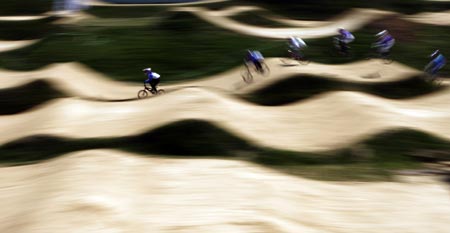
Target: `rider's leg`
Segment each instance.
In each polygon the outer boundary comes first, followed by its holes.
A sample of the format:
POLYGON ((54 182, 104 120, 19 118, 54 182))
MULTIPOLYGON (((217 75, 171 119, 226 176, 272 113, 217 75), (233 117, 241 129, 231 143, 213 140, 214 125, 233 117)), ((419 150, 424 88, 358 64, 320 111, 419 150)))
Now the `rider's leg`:
POLYGON ((348 49, 349 49, 348 45, 344 42, 343 41, 339 41, 340 49, 341 51, 340 52, 345 55, 349 54, 348 53, 348 49))
POLYGON ((262 65, 260 61, 258 60, 257 59, 254 63, 256 68, 257 68, 257 70, 261 72, 262 70, 262 65))
POLYGON ((160 80, 158 79, 153 79, 150 83, 151 86, 153 91, 156 93, 157 93, 157 86, 160 80))

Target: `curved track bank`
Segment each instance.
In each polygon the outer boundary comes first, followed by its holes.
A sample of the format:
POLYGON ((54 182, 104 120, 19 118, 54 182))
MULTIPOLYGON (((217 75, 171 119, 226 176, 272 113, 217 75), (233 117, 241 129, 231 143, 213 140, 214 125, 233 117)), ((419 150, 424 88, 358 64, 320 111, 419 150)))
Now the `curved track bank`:
POLYGON ((394 12, 371 9, 356 8, 342 14, 327 21, 317 21, 295 20, 275 16, 268 18, 280 23, 283 23, 292 27, 280 28, 274 28, 255 26, 239 22, 229 17, 246 11, 263 10, 263 8, 248 6, 242 6, 240 7, 232 7, 218 11, 210 10, 200 7, 179 7, 171 9, 174 11, 189 12, 206 21, 217 26, 242 34, 260 37, 278 39, 284 39, 293 35, 297 35, 305 39, 326 37, 336 35, 336 29, 342 27, 351 31, 355 31, 372 22, 387 16, 396 15, 402 18, 413 22, 425 24, 448 25, 450 15, 449 11, 441 12, 427 12, 409 16, 394 12))
POLYGON ((400 101, 384 99, 365 94, 352 92, 331 92, 311 98, 306 101, 299 102, 284 106, 270 107, 255 105, 217 91, 198 88, 187 88, 162 96, 141 101, 123 102, 98 102, 67 98, 51 102, 35 110, 19 114, 0 117, 0 144, 35 135, 50 135, 74 138, 119 137, 139 134, 177 121, 194 119, 207 121, 231 133, 256 145, 280 149, 306 152, 327 151, 346 147, 390 129, 407 128, 421 131, 450 140, 450 111, 447 104, 450 100, 450 91, 441 91, 424 97, 400 101), (152 115, 152 121, 147 119, 152 115))
MULTIPOLYGON (((167 91, 171 91, 188 87, 196 87, 217 88, 228 92, 240 94, 247 93, 273 83, 290 77, 294 75, 312 75, 353 82, 362 82, 366 83, 398 81, 420 74, 422 72, 398 63, 394 63, 387 65, 378 60, 362 61, 352 63, 337 65, 331 65, 315 63, 311 63, 306 66, 285 66, 280 62, 279 58, 270 58, 265 60, 271 70, 271 75, 265 78, 256 76, 253 84, 249 85, 242 80, 241 74, 242 66, 230 70, 213 76, 197 80, 173 84, 167 84, 161 83, 161 87, 167 91)), ((106 76, 92 70, 78 63, 63 63, 48 66, 36 71, 22 72, 4 70, 0 70, 0 88, 8 88, 20 86, 38 80, 45 80, 67 95, 72 96, 90 99, 103 100, 128 100, 136 98, 137 90, 142 89, 142 85, 114 81, 106 76), (70 80, 78 80, 74 83, 70 80)), ((164 77, 164 73, 160 74, 164 77)))
POLYGON ((112 150, 93 150, 72 153, 57 159, 33 165, 0 168, 0 207, 0 231, 9 233, 98 232, 242 232, 286 232, 299 233, 334 232, 377 233, 382 232, 447 233, 450 220, 450 200, 447 186, 429 177, 406 178, 401 182, 352 183, 315 181, 287 175, 246 162, 214 159, 181 159, 149 158, 112 150))
POLYGON ((0 53, 14 50, 26 47, 34 44, 40 41, 41 40, 23 40, 19 41, 0 41, 0 53))

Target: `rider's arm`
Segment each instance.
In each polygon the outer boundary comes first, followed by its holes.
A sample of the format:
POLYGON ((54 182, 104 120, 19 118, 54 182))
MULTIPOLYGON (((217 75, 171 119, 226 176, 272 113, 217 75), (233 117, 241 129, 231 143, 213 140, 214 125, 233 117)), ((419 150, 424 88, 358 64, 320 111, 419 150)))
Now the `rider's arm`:
POLYGON ((144 81, 147 83, 150 83, 153 78, 152 74, 148 74, 147 77, 148 78, 144 81))

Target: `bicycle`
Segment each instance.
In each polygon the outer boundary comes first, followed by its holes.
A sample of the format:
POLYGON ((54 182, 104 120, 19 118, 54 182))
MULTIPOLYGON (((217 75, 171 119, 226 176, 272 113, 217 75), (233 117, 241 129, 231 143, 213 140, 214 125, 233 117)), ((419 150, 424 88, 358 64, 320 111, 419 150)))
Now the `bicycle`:
POLYGON ((139 91, 138 92, 138 99, 143 99, 148 97, 149 93, 150 93, 154 95, 161 95, 165 93, 165 91, 164 89, 160 89, 156 92, 151 88, 153 87, 149 87, 148 88, 147 83, 144 82, 144 89, 139 91))
POLYGON ((244 66, 241 71, 241 75, 243 79, 246 83, 251 83, 253 80, 253 73, 261 75, 265 77, 266 77, 270 74, 270 70, 266 63, 264 61, 260 61, 261 67, 259 70, 256 66, 255 66, 253 62, 251 62, 244 60, 244 66))
POLYGON ((332 40, 333 48, 331 48, 330 55, 333 56, 337 56, 342 57, 351 58, 353 55, 351 51, 351 47, 347 44, 344 43, 340 41, 340 39, 336 37, 333 37, 333 42, 332 40))
POLYGON ((424 68, 423 74, 422 76, 425 81, 429 83, 433 83, 437 85, 440 85, 442 81, 438 77, 437 72, 433 72, 433 68, 434 67, 428 66, 424 68))
POLYGON ((304 65, 306 65, 310 63, 310 60, 304 55, 299 52, 295 52, 290 50, 286 50, 288 51, 288 54, 287 58, 280 58, 280 60, 283 64, 288 65, 292 65, 292 62, 295 62, 304 65))
POLYGON ((377 48, 373 46, 371 46, 371 50, 366 57, 366 60, 375 59, 381 59, 384 64, 390 64, 394 61, 391 57, 389 52, 387 53, 383 53, 379 52, 377 48))

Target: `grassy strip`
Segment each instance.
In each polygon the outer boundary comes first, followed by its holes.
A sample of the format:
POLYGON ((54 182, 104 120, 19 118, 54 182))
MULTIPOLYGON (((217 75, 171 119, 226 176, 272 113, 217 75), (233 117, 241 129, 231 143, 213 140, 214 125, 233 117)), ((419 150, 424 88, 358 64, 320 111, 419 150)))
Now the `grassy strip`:
MULTIPOLYGON (((209 75, 229 69, 242 63, 243 52, 248 48, 259 50, 267 57, 284 56, 285 52, 285 41, 273 40, 244 36, 218 28, 195 17, 188 13, 173 13, 170 17, 162 22, 156 23, 150 19, 147 26, 140 19, 138 24, 123 22, 120 26, 101 26, 101 20, 97 20, 90 25, 88 21, 79 26, 66 26, 36 45, 22 49, 0 54, 0 66, 10 69, 19 70, 33 70, 55 62, 62 62, 79 61, 117 80, 141 82, 142 78, 140 70, 144 67, 151 67, 163 76, 164 82, 187 80, 209 75)), ((384 28, 388 28, 397 39, 392 55, 395 60, 421 70, 429 61, 428 55, 435 49, 440 48, 444 55, 450 56, 450 50, 446 44, 450 38, 450 27, 443 27, 408 24, 404 25, 397 19, 388 19, 380 21, 354 33, 357 39, 352 44, 352 56, 347 58, 337 56, 331 42, 331 38, 305 40, 309 46, 306 53, 312 61, 323 63, 343 63, 365 59, 370 51, 370 44, 374 42, 374 34, 384 28), (400 23, 400 27, 393 27, 394 23, 400 23)), ((443 70, 444 75, 450 73, 450 66, 446 66, 443 70)), ((105 19, 106 25, 108 24, 111 19, 105 19)))
POLYGON ((20 40, 39 39, 44 37, 52 33, 57 32, 57 27, 50 24, 57 18, 50 17, 45 19, 26 21, 15 21, 11 22, 5 21, 0 21, 0 40, 20 40))
POLYGON ((2 0, 0 3, 0 15, 14 15, 41 14, 46 12, 51 11, 53 4, 53 0, 33 0, 29 1, 7 0, 2 0))
POLYGON ((0 115, 5 115, 16 114, 30 109, 46 102, 53 99, 58 98, 64 97, 64 95, 58 91, 45 81, 34 81, 34 82, 27 84, 23 86, 0 90, 0 115))
POLYGON ((174 14, 172 18, 157 25, 126 27, 128 26, 108 27, 89 26, 77 27, 66 27, 60 33, 50 36, 40 43, 27 48, 6 53, 0 55, 0 66, 17 70, 33 70, 52 63, 59 62, 79 61, 118 80, 139 82, 143 79, 141 71, 142 67, 151 67, 163 77, 165 82, 197 78, 229 69, 241 63, 246 49, 251 48, 259 49, 268 56, 275 55, 284 45, 276 41, 271 41, 250 37, 244 37, 215 27, 187 13, 174 14))
POLYGON ((86 10, 86 12, 97 17, 104 18, 136 18, 156 16, 161 15, 167 12, 168 7, 164 6, 131 6, 125 7, 103 6, 95 6, 86 10))
POLYGON ((425 81, 420 77, 413 77, 409 79, 395 82, 375 83, 368 83, 370 84, 348 82, 312 76, 297 76, 283 80, 242 97, 252 102, 263 105, 274 106, 286 104, 303 100, 322 93, 332 91, 354 91, 363 92, 391 99, 399 99, 412 98, 444 89, 442 86, 437 86, 425 81))
POLYGON ((260 164, 291 173, 318 179, 335 180, 384 180, 392 178, 392 172, 399 169, 416 168, 422 166, 419 159, 409 156, 410 152, 426 149, 433 149, 446 151, 450 150, 450 143, 448 142, 420 132, 409 130, 400 130, 383 133, 350 148, 341 150, 318 154, 275 150, 266 148, 259 148, 204 121, 189 120, 171 124, 141 135, 121 138, 73 139, 67 139, 44 136, 31 137, 9 143, 0 147, 0 162, 5 163, 15 163, 34 162, 55 157, 70 152, 89 149, 106 148, 120 149, 143 154, 158 154, 174 156, 205 156, 224 157, 248 160, 260 164))

